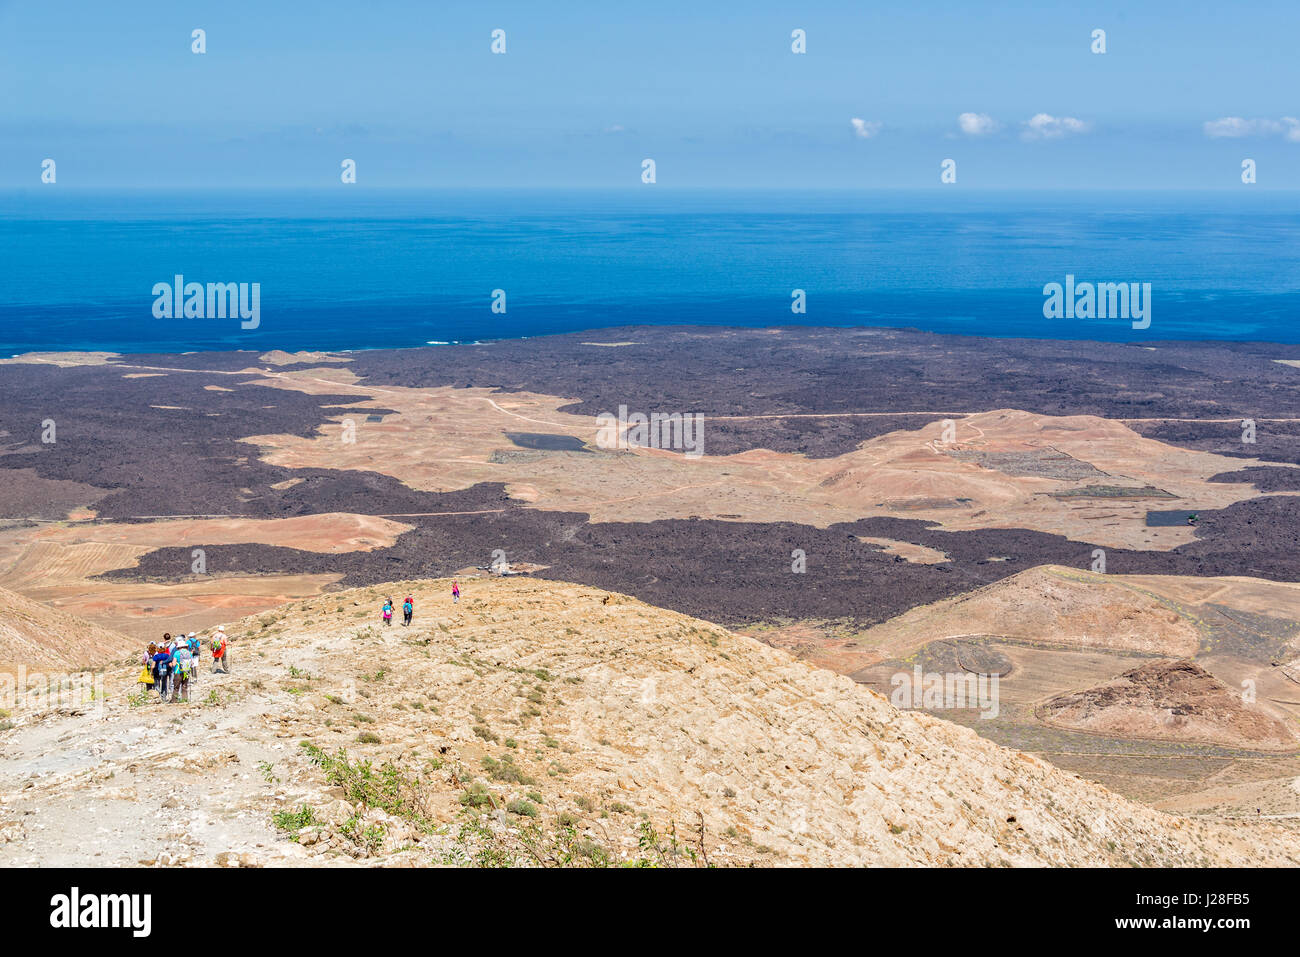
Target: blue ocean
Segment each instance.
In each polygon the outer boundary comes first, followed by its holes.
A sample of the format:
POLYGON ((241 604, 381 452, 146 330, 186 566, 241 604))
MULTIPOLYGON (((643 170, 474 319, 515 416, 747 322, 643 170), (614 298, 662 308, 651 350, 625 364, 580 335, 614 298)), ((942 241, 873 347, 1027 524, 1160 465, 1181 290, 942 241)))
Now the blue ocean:
POLYGON ((673 191, 650 187, 627 191, 370 191, 342 186, 324 192, 88 192, 51 186, 1 194, 0 353, 84 349, 139 352, 233 349, 362 349, 511 338, 633 324, 888 326, 973 335, 1123 341, 1166 339, 1300 341, 1300 194, 1242 190, 1210 193, 1073 193, 673 191), (1151 283, 1151 325, 1139 332, 1125 319, 1044 319, 1044 287, 1069 275, 1077 282, 1151 283), (153 288, 181 274, 185 282, 260 284, 258 327, 245 330, 237 318, 156 318, 153 288), (806 313, 791 312, 794 289, 806 291, 806 313), (494 290, 504 291, 504 311, 493 311, 494 290))

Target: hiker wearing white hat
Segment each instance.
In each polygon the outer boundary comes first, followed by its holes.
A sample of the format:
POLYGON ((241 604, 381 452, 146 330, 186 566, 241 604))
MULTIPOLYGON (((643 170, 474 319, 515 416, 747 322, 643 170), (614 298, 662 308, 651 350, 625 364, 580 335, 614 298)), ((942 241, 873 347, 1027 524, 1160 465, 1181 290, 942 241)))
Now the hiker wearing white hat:
POLYGON ((219 625, 211 641, 211 645, 214 661, 212 670, 215 674, 219 665, 224 673, 229 674, 230 667, 229 644, 224 627, 219 625))
POLYGON ((172 702, 177 703, 183 700, 188 703, 190 696, 190 683, 194 666, 194 660, 186 637, 179 633, 174 640, 173 665, 172 702))
POLYGON ((195 631, 191 631, 185 637, 187 645, 191 653, 193 664, 191 679, 191 683, 196 683, 199 670, 202 644, 195 631))

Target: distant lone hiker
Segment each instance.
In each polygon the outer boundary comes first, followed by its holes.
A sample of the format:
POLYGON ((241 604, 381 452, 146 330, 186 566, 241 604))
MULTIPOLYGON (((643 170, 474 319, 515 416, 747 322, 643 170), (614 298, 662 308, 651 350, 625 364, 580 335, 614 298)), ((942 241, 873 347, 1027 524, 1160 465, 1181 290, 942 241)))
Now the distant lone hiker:
POLYGON ((403 604, 404 626, 410 626, 413 616, 413 597, 408 594, 403 604))
POLYGON ((457 582, 453 579, 452 589, 453 603, 458 603, 460 595, 460 590, 457 582))
POLYGON ((383 622, 386 626, 390 626, 393 614, 393 606, 391 598, 385 598, 382 608, 382 618, 383 622))

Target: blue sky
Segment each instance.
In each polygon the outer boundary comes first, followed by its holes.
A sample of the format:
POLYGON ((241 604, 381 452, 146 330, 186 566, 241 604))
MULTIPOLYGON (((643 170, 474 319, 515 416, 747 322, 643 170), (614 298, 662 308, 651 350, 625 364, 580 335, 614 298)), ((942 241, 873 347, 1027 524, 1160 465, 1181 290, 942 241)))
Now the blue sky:
POLYGON ((941 160, 956 159, 959 189, 1239 188, 1242 158, 1256 159, 1260 189, 1300 189, 1300 112, 1300 3, 1141 3, 882 3, 526 2, 518 3, 314 2, 19 2, 0 0, 0 188, 38 186, 42 159, 56 159, 59 185, 77 187, 323 187, 337 184, 341 159, 358 161, 358 187, 640 187, 641 160, 655 158, 659 187, 938 188, 941 160), (491 31, 506 30, 507 54, 491 54, 491 31), (1106 30, 1107 54, 1089 52, 1094 28, 1106 30), (207 53, 191 53, 192 29, 207 31, 207 53), (808 53, 792 54, 790 33, 806 30, 808 53))

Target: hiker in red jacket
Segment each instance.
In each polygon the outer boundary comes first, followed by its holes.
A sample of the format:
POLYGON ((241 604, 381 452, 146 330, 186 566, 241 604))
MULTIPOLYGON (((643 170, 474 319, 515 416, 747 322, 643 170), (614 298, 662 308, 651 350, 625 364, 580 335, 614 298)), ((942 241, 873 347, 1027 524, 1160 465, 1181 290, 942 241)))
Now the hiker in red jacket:
POLYGON ((460 595, 460 590, 457 582, 453 579, 452 590, 453 602, 458 603, 460 595))
POLYGON ((224 674, 229 674, 228 641, 225 633, 224 626, 219 626, 211 641, 213 660, 212 672, 216 673, 219 666, 224 674))

